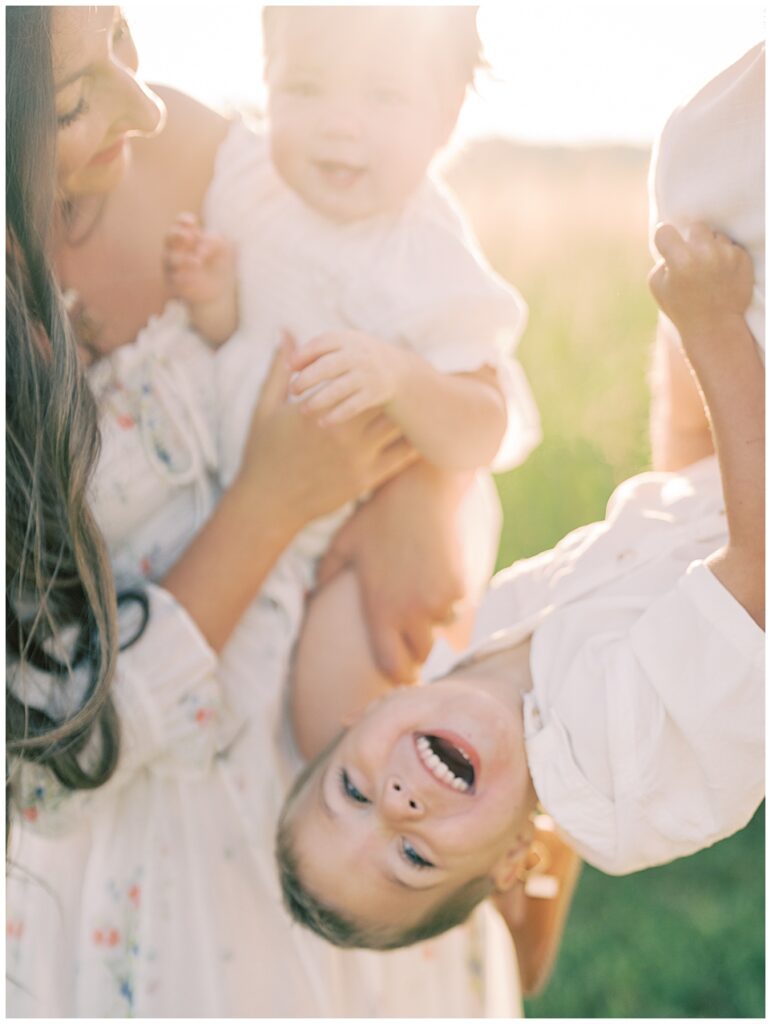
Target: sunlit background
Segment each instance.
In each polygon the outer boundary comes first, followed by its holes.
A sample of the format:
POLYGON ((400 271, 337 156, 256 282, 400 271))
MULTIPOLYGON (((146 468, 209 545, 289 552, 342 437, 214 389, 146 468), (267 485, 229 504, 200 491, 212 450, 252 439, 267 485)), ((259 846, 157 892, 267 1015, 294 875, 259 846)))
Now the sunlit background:
MULTIPOLYGON (((530 308, 529 325, 518 351, 541 409, 544 441, 522 467, 497 477, 505 517, 499 566, 550 547, 574 527, 603 517, 608 496, 619 482, 650 466, 648 370, 657 314, 645 282, 650 263, 646 181, 651 144, 671 110, 765 35, 763 4, 748 0, 509 0, 481 4, 479 24, 492 70, 469 100, 443 173, 468 216, 490 263, 522 292, 530 308)), ((526 1003, 528 1017, 762 1017, 764 1010, 764 818, 761 810, 747 829, 697 856, 621 879, 584 868, 553 979, 543 995, 526 1003)), ((261 106, 259 6, 251 3, 163 4, 127 5, 145 77, 178 87, 217 107, 252 108, 261 106)))
MULTIPOLYGON (((764 4, 756 0, 493 0, 480 4, 479 26, 492 73, 480 81, 479 94, 469 98, 458 128, 458 140, 493 133, 533 141, 566 142, 608 141, 651 142, 669 111, 717 71, 740 56, 764 35, 764 4)), ((142 72, 150 80, 174 85, 215 106, 253 106, 262 100, 260 4, 226 1, 218 3, 130 3, 124 6, 140 52, 142 72)))

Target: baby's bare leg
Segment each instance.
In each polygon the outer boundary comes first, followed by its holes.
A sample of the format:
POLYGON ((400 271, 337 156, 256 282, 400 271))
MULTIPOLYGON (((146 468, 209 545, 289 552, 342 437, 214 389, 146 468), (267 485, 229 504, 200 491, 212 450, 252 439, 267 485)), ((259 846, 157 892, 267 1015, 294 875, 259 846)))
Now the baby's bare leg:
POLYGON ((303 756, 311 758, 332 740, 346 720, 356 716, 374 699, 392 688, 390 680, 378 670, 371 650, 361 605, 357 580, 353 570, 344 570, 313 595, 308 604, 301 635, 298 640, 291 681, 291 713, 296 743, 303 756))

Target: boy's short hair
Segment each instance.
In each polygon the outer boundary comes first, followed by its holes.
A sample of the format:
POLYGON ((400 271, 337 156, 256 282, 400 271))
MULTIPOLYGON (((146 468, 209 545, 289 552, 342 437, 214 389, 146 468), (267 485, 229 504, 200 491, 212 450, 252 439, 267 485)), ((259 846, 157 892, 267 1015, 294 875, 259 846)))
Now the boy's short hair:
POLYGON ((342 733, 305 767, 295 781, 285 802, 279 822, 276 840, 276 857, 284 904, 293 920, 308 928, 334 945, 345 948, 368 948, 382 951, 404 947, 436 936, 464 922, 475 907, 492 892, 493 884, 488 875, 473 878, 461 886, 437 907, 431 909, 422 920, 402 930, 396 930, 392 927, 380 928, 376 925, 362 924, 338 911, 311 892, 302 880, 299 863, 294 849, 290 813, 293 804, 310 780, 326 761, 342 737, 342 733))
POLYGON ((363 7, 358 5, 346 6, 282 6, 268 5, 263 8, 262 23, 265 55, 269 59, 275 48, 278 30, 283 17, 301 17, 312 12, 314 16, 339 17, 365 16, 372 11, 385 12, 389 17, 400 18, 408 30, 422 31, 425 41, 437 54, 451 56, 451 66, 466 87, 474 84, 476 73, 489 67, 485 58, 476 22, 477 6, 425 6, 363 7))

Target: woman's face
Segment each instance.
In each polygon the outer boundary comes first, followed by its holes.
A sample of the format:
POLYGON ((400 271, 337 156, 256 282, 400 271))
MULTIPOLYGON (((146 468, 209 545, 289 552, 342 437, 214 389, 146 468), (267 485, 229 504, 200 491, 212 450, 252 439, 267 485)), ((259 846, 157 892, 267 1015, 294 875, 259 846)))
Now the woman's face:
POLYGON ((71 199, 106 192, 115 187, 123 175, 129 156, 127 140, 132 135, 150 135, 161 128, 166 113, 162 101, 137 78, 137 54, 126 23, 118 7, 60 7, 53 7, 53 35, 52 52, 57 122, 57 183, 65 198, 71 199))

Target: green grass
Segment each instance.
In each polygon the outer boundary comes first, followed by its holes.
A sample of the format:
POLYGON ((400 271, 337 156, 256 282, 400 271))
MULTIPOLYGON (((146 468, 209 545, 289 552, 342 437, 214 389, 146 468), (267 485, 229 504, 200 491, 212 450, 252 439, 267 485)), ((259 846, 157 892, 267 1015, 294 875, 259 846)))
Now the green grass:
POLYGON ((526 1004, 527 1017, 764 1017, 764 811, 763 807, 744 831, 708 850, 659 868, 621 878, 611 878, 585 866, 577 891, 556 969, 544 994, 526 1004))
MULTIPOLYGON (((505 519, 498 567, 550 547, 571 529, 603 517, 609 493, 624 479, 649 467, 647 369, 656 313, 647 291, 646 154, 638 150, 542 150, 500 142, 477 144, 446 170, 447 178, 468 211, 482 245, 494 267, 518 287, 530 306, 530 321, 519 351, 541 411, 545 440, 524 466, 497 478, 505 519)), ((527 1017, 761 1017, 764 1012, 764 816, 761 810, 745 831, 696 856, 626 878, 612 878, 584 868, 555 971, 545 994, 526 1003, 527 1017)))

